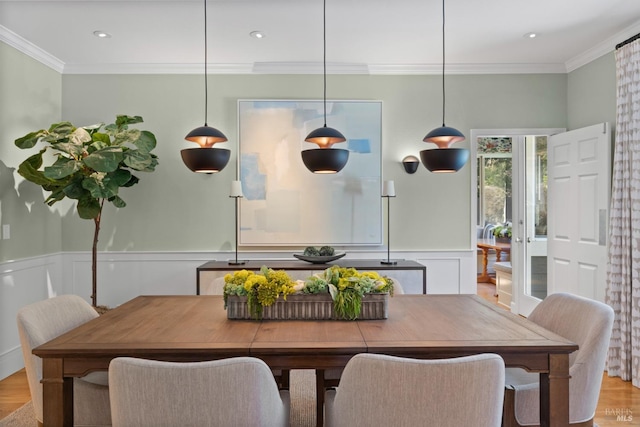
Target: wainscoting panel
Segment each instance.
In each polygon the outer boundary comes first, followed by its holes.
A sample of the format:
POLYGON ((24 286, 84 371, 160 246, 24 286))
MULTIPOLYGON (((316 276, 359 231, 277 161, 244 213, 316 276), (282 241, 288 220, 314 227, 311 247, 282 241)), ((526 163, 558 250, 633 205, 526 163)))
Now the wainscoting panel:
POLYGON ((0 380, 22 368, 23 361, 17 328, 16 318, 18 310, 22 307, 60 293, 61 287, 60 254, 56 254, 14 261, 0 263, 0 380))
MULTIPOLYGON (((0 380, 22 368, 23 364, 16 324, 16 315, 19 307, 60 294, 78 294, 90 303, 91 287, 91 254, 86 252, 66 252, 33 258, 0 263, 0 380)), ((105 252, 98 255, 98 304, 115 307, 139 295, 196 295, 196 268, 208 261, 233 259, 234 253, 174 252, 105 252)), ((475 250, 461 250, 446 252, 396 252, 392 254, 394 259, 415 260, 427 266, 427 293, 476 293, 475 250)), ((292 259, 291 251, 242 252, 242 259, 292 259)), ((398 279, 408 293, 421 293, 422 284, 419 276, 401 275, 398 279)), ((350 250, 348 256, 360 259, 386 259, 385 252, 370 250, 350 250)))

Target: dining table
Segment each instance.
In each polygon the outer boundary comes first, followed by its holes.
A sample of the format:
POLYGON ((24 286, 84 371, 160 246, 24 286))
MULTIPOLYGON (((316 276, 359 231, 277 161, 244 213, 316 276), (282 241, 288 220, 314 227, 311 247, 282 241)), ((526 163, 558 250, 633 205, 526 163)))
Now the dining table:
POLYGON ((139 296, 76 328, 34 349, 33 353, 43 359, 43 423, 45 427, 73 426, 73 379, 98 370, 107 370, 112 359, 123 356, 178 362, 206 361, 241 356, 257 357, 263 360, 273 369, 312 369, 322 372, 327 369, 344 368, 354 355, 367 352, 422 359, 449 358, 484 353, 494 353, 503 357, 506 367, 516 367, 540 374, 540 417, 542 426, 569 426, 569 356, 578 346, 530 321, 491 304, 476 295, 405 295, 389 297, 388 318, 375 320, 231 320, 227 318, 222 296, 204 295, 154 296, 139 296))

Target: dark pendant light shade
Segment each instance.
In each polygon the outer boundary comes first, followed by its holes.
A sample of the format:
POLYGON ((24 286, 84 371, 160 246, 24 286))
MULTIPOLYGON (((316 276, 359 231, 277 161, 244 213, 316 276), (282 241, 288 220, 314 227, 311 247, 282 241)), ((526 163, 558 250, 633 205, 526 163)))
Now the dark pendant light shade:
POLYGON ((205 125, 194 129, 187 134, 185 138, 188 141, 194 142, 204 148, 208 148, 212 147, 216 143, 221 142, 225 142, 229 139, 219 130, 215 128, 205 125))
POLYGON ((336 173, 343 169, 347 162, 349 157, 349 151, 345 149, 327 149, 322 148, 318 149, 303 150, 301 154, 303 162, 310 171, 320 174, 329 174, 336 173))
POLYGON ((181 156, 184 163, 191 171, 210 174, 219 172, 226 166, 230 158, 230 150, 217 148, 191 148, 181 150, 181 156))
POLYGON ((423 141, 436 144, 438 148, 420 151, 420 155, 423 165, 432 172, 441 173, 447 173, 456 172, 465 165, 469 157, 468 149, 450 148, 452 144, 463 141, 465 137, 459 130, 445 125, 445 111, 446 107, 445 96, 445 0, 442 0, 442 98, 442 126, 432 130, 424 137, 423 141))
POLYGON ((343 142, 347 140, 342 133, 334 128, 329 127, 325 126, 316 129, 309 133, 305 140, 305 141, 310 142, 317 144, 320 148, 330 148, 333 144, 343 142))
POLYGON ((433 149, 423 150, 419 153, 423 164, 429 171, 436 173, 451 173, 456 172, 462 168, 466 163, 469 157, 469 150, 458 148, 445 148, 441 149, 433 149))
POLYGON ((205 121, 204 126, 197 127, 188 133, 185 137, 186 141, 195 142, 201 147, 181 150, 181 156, 184 163, 188 168, 194 172, 206 173, 210 174, 220 172, 227 164, 230 157, 230 150, 224 149, 212 148, 214 144, 227 141, 227 137, 219 130, 207 125, 208 105, 207 50, 207 0, 204 0, 204 72, 205 94, 205 121))
POLYGON ((436 128, 431 131, 424 137, 423 142, 430 142, 436 144, 440 148, 448 148, 451 144, 465 140, 465 136, 458 130, 454 128, 442 125, 444 126, 436 128))
POLYGON ((342 133, 337 130, 326 125, 326 22, 326 0, 323 0, 323 70, 324 94, 323 98, 324 116, 324 126, 316 129, 309 133, 304 141, 317 144, 320 147, 316 149, 303 150, 301 153, 302 159, 307 169, 314 173, 325 174, 336 173, 343 169, 347 162, 349 157, 349 151, 344 149, 332 149, 331 146, 336 143, 340 143, 347 140, 342 133))

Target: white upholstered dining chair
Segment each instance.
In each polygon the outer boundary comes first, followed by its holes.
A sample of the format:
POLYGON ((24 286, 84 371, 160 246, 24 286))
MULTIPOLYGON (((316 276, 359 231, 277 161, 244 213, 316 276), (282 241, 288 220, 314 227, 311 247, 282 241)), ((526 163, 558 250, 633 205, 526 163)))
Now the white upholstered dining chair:
MULTIPOLYGON (((342 368, 330 368, 332 369, 320 370, 316 370, 316 407, 317 413, 323 412, 324 402, 324 394, 326 389, 338 386, 343 370, 342 368)), ((394 295, 403 295, 405 292, 399 280, 390 277, 394 284, 394 295)))
MULTIPOLYGON (((579 350, 569 355, 569 405, 570 425, 577 427, 592 426, 597 406, 613 324, 614 314, 612 308, 603 303, 567 293, 557 293, 547 296, 535 309, 527 319, 579 345, 579 350)), ((506 373, 506 384, 503 425, 507 427, 520 426, 535 426, 540 424, 539 387, 539 375, 516 368, 507 368, 506 373)))
POLYGON ((329 427, 376 426, 412 427, 418 426, 458 427, 465 426, 499 427, 501 423, 504 388, 505 363, 499 355, 485 354, 448 359, 422 360, 364 353, 355 356, 348 362, 337 389, 327 391, 325 402, 325 425, 329 427))
MULTIPOLYGON (((22 307, 17 313, 17 323, 28 382, 33 404, 36 419, 41 426, 43 419, 43 398, 41 381, 42 377, 42 359, 32 354, 32 349, 53 339, 64 333, 99 316, 94 308, 81 297, 74 295, 62 295, 22 307)), ((111 426, 107 372, 94 372, 84 377, 74 379, 74 425, 79 426, 111 426)))
POLYGON ((111 360, 109 374, 113 427, 196 427, 218 426, 223 427, 285 427, 289 425, 289 391, 279 390, 268 366, 260 359, 249 357, 240 357, 211 361, 178 363, 123 357, 111 360))

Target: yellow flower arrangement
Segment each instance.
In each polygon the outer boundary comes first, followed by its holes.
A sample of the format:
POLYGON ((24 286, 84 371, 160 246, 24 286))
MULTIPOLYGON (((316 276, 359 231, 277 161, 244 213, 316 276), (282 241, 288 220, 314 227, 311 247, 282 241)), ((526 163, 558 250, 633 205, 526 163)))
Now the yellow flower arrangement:
POLYGON ((271 269, 263 265, 259 273, 246 270, 241 270, 225 275, 224 298, 226 308, 227 297, 231 295, 246 296, 249 309, 252 314, 255 318, 260 318, 263 306, 271 306, 281 294, 286 301, 286 296, 295 292, 294 287, 295 284, 285 271, 281 270, 277 271, 271 269))

